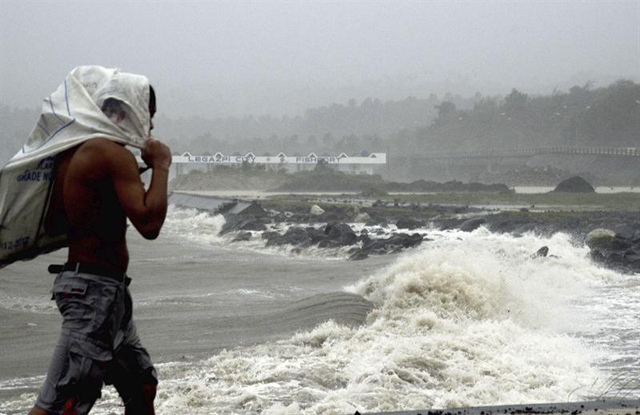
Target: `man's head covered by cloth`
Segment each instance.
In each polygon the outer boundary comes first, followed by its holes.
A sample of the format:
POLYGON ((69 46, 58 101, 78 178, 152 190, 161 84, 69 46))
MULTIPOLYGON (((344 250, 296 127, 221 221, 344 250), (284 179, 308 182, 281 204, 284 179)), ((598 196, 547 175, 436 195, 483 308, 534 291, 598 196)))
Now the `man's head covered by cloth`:
POLYGON ((116 125, 124 131, 144 137, 149 137, 152 124, 151 119, 155 112, 155 92, 148 82, 147 78, 143 76, 120 72, 116 69, 113 75, 97 88, 94 94, 94 100, 104 114, 116 125))
POLYGON ((56 91, 44 100, 41 116, 36 127, 23 148, 21 156, 27 158, 37 157, 41 154, 60 151, 92 138, 102 137, 143 149, 146 140, 150 137, 151 119, 155 110, 155 94, 145 76, 122 72, 118 69, 95 66, 80 66, 71 71, 56 91))
POLYGON ((152 113, 155 109, 155 93, 150 85, 148 80, 145 76, 122 72, 118 69, 109 69, 97 66, 82 66, 75 69, 71 73, 84 85, 87 92, 95 103, 111 122, 129 135, 146 139, 150 134, 152 113))

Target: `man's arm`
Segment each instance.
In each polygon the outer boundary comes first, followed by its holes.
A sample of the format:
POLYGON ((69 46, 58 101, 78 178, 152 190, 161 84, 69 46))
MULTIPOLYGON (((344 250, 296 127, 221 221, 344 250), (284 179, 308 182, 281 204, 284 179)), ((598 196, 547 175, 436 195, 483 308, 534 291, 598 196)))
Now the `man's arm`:
POLYGON ((166 217, 167 205, 167 187, 169 168, 171 161, 171 153, 168 147, 158 141, 149 139, 142 153, 142 158, 152 170, 152 177, 149 189, 145 193, 144 186, 139 175, 138 165, 133 154, 119 145, 111 146, 111 150, 116 153, 109 156, 109 172, 119 202, 123 208, 126 215, 141 235, 146 239, 154 239, 158 236, 166 217))

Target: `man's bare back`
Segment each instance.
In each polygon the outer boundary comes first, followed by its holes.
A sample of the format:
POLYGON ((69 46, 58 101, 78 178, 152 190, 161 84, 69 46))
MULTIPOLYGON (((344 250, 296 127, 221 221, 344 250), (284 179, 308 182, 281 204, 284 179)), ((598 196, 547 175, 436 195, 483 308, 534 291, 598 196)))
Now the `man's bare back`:
POLYGON ((146 193, 139 175, 138 165, 133 155, 121 145, 106 139, 93 139, 63 155, 57 164, 52 207, 47 221, 51 233, 67 232, 69 237, 69 251, 68 262, 78 262, 107 267, 123 272, 127 269, 129 258, 126 242, 126 218, 128 217, 144 238, 153 239, 158 235, 166 213, 166 180, 171 157, 168 147, 154 140, 149 141, 142 155, 154 170, 151 188, 146 193))

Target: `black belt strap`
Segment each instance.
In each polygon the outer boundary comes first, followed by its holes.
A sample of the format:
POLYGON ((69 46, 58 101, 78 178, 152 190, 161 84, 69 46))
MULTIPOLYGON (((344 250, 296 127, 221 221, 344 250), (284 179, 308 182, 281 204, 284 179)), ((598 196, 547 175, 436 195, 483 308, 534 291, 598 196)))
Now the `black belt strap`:
POLYGON ((51 264, 48 268, 48 272, 54 274, 58 274, 64 271, 74 271, 78 273, 84 273, 101 276, 113 279, 119 282, 125 282, 128 286, 131 280, 127 277, 125 272, 120 271, 102 266, 83 263, 65 263, 64 265, 60 264, 51 264))

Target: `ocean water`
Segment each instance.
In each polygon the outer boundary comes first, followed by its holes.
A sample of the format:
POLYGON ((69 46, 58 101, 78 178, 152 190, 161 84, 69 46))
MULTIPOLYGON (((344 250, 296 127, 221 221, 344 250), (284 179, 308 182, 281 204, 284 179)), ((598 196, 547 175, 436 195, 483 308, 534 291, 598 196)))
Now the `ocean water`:
MULTIPOLYGON (((346 262, 347 250, 297 249, 290 247, 265 248, 258 231, 249 242, 231 243, 233 236, 217 237, 225 218, 171 206, 162 238, 150 243, 132 235, 132 289, 136 307, 134 313, 143 342, 157 363, 161 381, 156 402, 158 414, 193 413, 226 414, 350 414, 359 412, 581 400, 601 397, 640 398, 640 275, 624 275, 598 267, 588 259, 588 250, 561 233, 551 237, 498 235, 481 228, 472 233, 419 229, 432 240, 404 253, 354 262, 346 262), (542 246, 549 246, 549 258, 531 257, 542 246)), ((63 251, 25 263, 11 265, 0 276, 0 319, 6 323, 0 330, 0 414, 26 413, 44 376, 59 324, 59 316, 46 295, 52 280, 41 274, 47 263, 64 261, 63 251)), ((102 415, 123 412, 114 389, 106 388, 93 413, 102 415)), ((273 230, 284 232, 287 225, 277 225, 273 230)), ((391 226, 381 238, 396 230, 391 226)))

